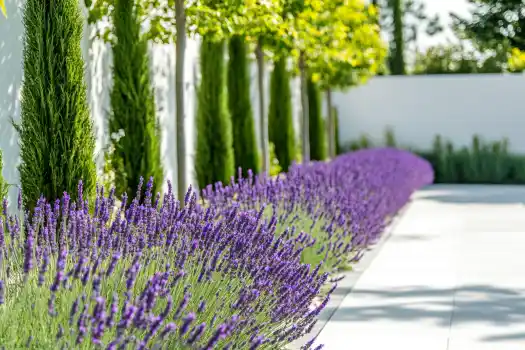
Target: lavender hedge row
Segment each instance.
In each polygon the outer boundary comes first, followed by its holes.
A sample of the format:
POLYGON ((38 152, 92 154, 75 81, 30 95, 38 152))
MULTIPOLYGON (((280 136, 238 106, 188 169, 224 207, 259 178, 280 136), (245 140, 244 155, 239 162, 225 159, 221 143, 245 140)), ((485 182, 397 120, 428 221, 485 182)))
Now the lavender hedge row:
POLYGON ((332 273, 357 257, 360 248, 378 237, 388 215, 392 215, 404 204, 415 189, 432 181, 432 170, 425 161, 406 152, 387 149, 361 151, 342 156, 331 162, 293 167, 285 177, 269 180, 251 177, 203 191, 204 205, 190 189, 183 204, 175 199, 169 184, 167 194, 152 196, 152 180, 131 201, 125 194, 118 205, 114 191, 107 193, 99 187, 94 204, 82 199, 82 184, 78 185, 80 203, 71 203, 68 194, 52 203, 40 198, 35 211, 21 216, 8 214, 6 200, 0 218, 0 345, 8 349, 281 349, 311 329, 334 288, 338 277, 332 273))
POLYGON ((294 236, 303 243, 303 261, 307 263, 325 261, 324 267, 330 269, 344 267, 348 260, 355 260, 359 258, 361 249, 376 241, 387 223, 389 218, 405 205, 414 191, 423 186, 432 183, 434 176, 432 168, 427 161, 409 152, 392 148, 377 148, 357 151, 340 156, 330 162, 314 162, 307 166, 299 165, 293 166, 286 175, 275 178, 269 181, 250 176, 246 179, 233 180, 229 186, 209 186, 203 192, 203 197, 213 207, 228 211, 232 208, 239 207, 243 210, 258 210, 264 206, 269 206, 267 213, 276 217, 278 226, 286 230, 287 237, 294 236))

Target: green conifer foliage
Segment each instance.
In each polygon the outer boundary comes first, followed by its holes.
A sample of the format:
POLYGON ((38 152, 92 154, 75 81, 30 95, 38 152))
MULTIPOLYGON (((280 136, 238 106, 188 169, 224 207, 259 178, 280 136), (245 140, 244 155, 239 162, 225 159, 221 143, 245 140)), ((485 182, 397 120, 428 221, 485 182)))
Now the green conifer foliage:
POLYGON ((27 0, 24 7, 23 22, 25 31, 23 57, 24 74, 21 97, 21 122, 15 126, 19 133, 21 163, 19 167, 25 209, 31 210, 41 195, 52 201, 61 196, 65 190, 75 199, 79 180, 83 181, 84 198, 93 196, 96 183, 96 168, 94 158, 95 140, 92 121, 87 101, 84 77, 84 63, 81 50, 81 41, 84 22, 80 10, 78 0, 55 0, 51 3, 39 0, 27 0))
POLYGON ((283 171, 287 171, 289 167, 296 157, 296 147, 295 136, 293 126, 291 98, 290 77, 286 64, 286 58, 280 58, 274 63, 274 67, 271 74, 270 85, 269 126, 269 138, 275 147, 275 154, 283 171))

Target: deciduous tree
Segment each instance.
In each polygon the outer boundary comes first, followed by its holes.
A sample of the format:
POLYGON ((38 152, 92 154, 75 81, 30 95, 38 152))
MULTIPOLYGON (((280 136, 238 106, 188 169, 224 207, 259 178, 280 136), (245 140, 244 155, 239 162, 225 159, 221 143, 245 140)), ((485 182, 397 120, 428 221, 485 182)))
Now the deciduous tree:
POLYGON ((332 89, 344 90, 365 82, 372 76, 376 74, 382 66, 387 53, 386 46, 381 38, 377 21, 377 12, 375 7, 366 5, 361 0, 351 2, 352 6, 345 7, 337 3, 332 5, 341 12, 333 11, 334 15, 338 19, 340 28, 336 36, 322 36, 319 45, 327 47, 325 55, 312 55, 310 59, 310 70, 313 80, 317 82, 326 95, 328 143, 329 156, 333 158, 336 154, 336 127, 333 113, 332 96, 332 89))

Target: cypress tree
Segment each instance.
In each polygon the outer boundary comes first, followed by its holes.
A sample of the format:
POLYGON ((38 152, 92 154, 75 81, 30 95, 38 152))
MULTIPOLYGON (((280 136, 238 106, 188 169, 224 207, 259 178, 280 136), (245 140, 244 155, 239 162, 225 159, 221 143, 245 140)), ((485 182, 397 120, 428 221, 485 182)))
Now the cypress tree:
POLYGON ((111 93, 111 101, 112 113, 109 120, 109 127, 110 135, 117 136, 111 140, 115 150, 111 156, 112 164, 115 175, 115 186, 118 193, 134 194, 137 189, 141 175, 147 179, 151 176, 155 178, 153 193, 159 192, 163 184, 163 171, 161 162, 160 143, 160 130, 156 115, 154 96, 150 81, 148 50, 147 41, 140 35, 141 26, 137 12, 137 8, 134 0, 116 0, 113 16, 114 28, 116 40, 112 47, 113 55, 113 77, 114 83, 111 93))
POLYGON ((250 79, 246 45, 244 38, 240 36, 235 36, 230 39, 229 46, 228 79, 228 103, 231 116, 235 165, 235 169, 242 168, 244 175, 249 168, 255 173, 259 173, 259 160, 256 140, 255 135, 255 129, 253 115, 250 98, 250 79))
POLYGON ((390 65, 391 75, 405 75, 406 71, 404 55, 404 35, 403 31, 404 11, 403 0, 392 0, 391 4, 392 8, 394 29, 392 42, 393 46, 391 50, 390 65))
POLYGON ((336 107, 332 107, 332 112, 334 117, 335 127, 335 136, 336 140, 335 143, 336 151, 336 155, 338 155, 342 154, 342 149, 340 141, 339 130, 339 119, 338 110, 336 107))
POLYGON ((195 165, 198 184, 200 188, 220 181, 227 184, 234 173, 234 157, 232 145, 232 126, 227 106, 224 42, 216 42, 205 36, 202 41, 200 52, 200 58, 201 80, 198 93, 198 100, 196 126, 197 130, 195 165))
POLYGON ((309 129, 310 151, 310 160, 325 160, 327 156, 326 138, 325 136, 326 132, 322 115, 322 104, 320 91, 316 83, 310 78, 307 83, 307 88, 309 108, 309 129))
POLYGON ((84 198, 94 195, 96 180, 96 168, 94 158, 95 140, 92 121, 87 101, 81 45, 83 20, 77 0, 56 0, 51 3, 39 0, 27 0, 24 7, 23 22, 25 30, 23 57, 23 65, 24 73, 21 98, 21 122, 14 125, 19 134, 21 163, 19 167, 25 208, 31 211, 41 194, 49 200, 58 199, 66 190, 75 200, 79 180, 83 181, 84 198))
POLYGON ((286 66, 286 58, 280 58, 274 63, 274 67, 271 75, 270 84, 269 126, 269 138, 275 147, 275 154, 283 171, 287 171, 292 162, 296 157, 296 151, 295 136, 293 126, 291 98, 290 76, 286 66))

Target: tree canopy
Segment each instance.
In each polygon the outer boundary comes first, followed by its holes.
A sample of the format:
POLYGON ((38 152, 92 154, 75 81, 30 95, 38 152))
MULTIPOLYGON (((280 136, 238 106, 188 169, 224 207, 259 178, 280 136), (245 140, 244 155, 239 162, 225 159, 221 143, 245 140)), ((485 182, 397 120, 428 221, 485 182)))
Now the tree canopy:
POLYGON ((320 45, 326 45, 326 52, 310 56, 310 64, 309 68, 314 81, 318 82, 323 90, 331 88, 338 89, 344 89, 364 82, 370 77, 377 73, 383 63, 387 53, 386 46, 380 37, 379 28, 377 24, 377 12, 375 7, 365 5, 361 0, 353 1, 353 8, 344 8, 343 11, 349 11, 348 16, 339 16, 335 13, 332 15, 339 18, 340 31, 341 38, 323 36, 320 45))
POLYGON ((0 10, 7 19, 7 14, 5 6, 4 0, 0 0, 0 10))
POLYGON ((525 4, 520 0, 468 0, 472 5, 471 16, 467 17, 463 17, 456 14, 452 14, 455 29, 464 39, 468 39, 481 48, 494 48, 499 46, 508 44, 521 50, 525 50, 525 4))

